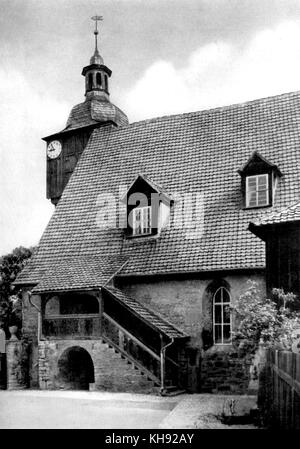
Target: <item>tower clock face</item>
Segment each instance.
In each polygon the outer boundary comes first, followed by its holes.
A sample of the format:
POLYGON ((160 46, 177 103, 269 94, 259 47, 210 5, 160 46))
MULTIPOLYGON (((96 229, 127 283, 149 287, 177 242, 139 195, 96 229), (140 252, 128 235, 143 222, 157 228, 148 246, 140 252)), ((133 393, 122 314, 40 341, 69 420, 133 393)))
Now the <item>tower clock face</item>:
POLYGON ((60 154, 62 149, 62 145, 60 141, 56 140, 52 140, 48 145, 47 150, 47 155, 50 159, 54 159, 58 157, 60 154))

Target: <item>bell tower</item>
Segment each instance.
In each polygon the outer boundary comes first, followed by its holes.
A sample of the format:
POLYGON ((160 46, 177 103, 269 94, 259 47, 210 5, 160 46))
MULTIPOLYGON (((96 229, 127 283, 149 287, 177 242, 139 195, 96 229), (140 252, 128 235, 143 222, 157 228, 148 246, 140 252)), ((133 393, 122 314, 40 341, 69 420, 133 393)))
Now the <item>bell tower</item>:
POLYGON ((95 29, 94 33, 95 37, 95 50, 93 55, 90 60, 90 64, 82 69, 82 75, 85 76, 85 95, 87 99, 94 98, 102 99, 104 101, 109 101, 109 84, 108 80, 112 73, 110 69, 104 64, 104 61, 98 50, 98 22, 103 20, 103 16, 93 16, 92 18, 95 22, 95 29))
POLYGON ((83 68, 82 74, 85 78, 85 101, 73 107, 70 113, 65 128, 59 132, 43 138, 46 142, 47 164, 47 196, 55 206, 57 204, 68 181, 73 172, 76 165, 89 140, 94 129, 109 125, 118 127, 128 125, 128 118, 119 108, 110 102, 109 87, 109 79, 112 73, 110 69, 104 64, 104 61, 98 50, 98 22, 102 21, 102 16, 94 16, 95 26, 94 34, 95 38, 95 49, 89 65, 83 68))

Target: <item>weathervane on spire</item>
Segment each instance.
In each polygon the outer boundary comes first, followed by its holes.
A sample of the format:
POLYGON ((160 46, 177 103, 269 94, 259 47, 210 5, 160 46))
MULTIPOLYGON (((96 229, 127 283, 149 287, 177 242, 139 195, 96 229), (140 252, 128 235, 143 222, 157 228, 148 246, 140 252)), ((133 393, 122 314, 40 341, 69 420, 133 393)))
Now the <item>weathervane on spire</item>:
POLYGON ((94 15, 91 19, 95 21, 95 28, 94 32, 95 38, 95 52, 98 52, 98 46, 97 48, 98 40, 97 42, 99 32, 98 29, 98 21, 102 21, 103 20, 103 16, 94 15))

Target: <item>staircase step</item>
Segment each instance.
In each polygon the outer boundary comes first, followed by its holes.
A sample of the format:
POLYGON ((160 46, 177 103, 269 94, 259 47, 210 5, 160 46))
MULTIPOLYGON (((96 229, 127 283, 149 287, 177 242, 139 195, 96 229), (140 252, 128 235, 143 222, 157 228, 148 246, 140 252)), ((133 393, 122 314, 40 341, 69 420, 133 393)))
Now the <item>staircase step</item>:
MULTIPOLYGON (((124 380, 124 391, 129 391, 149 393, 159 393, 159 389, 160 385, 159 382, 155 382, 155 380, 147 375, 147 370, 144 372, 141 367, 132 360, 128 359, 125 354, 118 350, 118 348, 103 339, 102 341, 111 352, 110 356, 112 360, 121 360, 125 371, 122 374, 122 369, 120 366, 120 376, 122 376, 124 380), (133 387, 130 387, 130 382, 133 387)), ((122 391, 119 386, 117 391, 122 391)))
POLYGON ((166 388, 160 392, 161 396, 170 396, 168 397, 176 396, 181 394, 185 394, 186 392, 185 390, 179 389, 177 388, 179 387, 172 387, 175 389, 168 389, 168 387, 166 388))

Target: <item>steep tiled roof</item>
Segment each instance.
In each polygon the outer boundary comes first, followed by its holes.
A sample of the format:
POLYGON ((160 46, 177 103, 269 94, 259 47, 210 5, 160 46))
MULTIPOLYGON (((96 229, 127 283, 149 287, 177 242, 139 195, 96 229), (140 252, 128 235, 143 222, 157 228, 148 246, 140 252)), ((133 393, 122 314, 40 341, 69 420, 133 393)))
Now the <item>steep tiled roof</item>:
MULTIPOLYGON (((87 257, 124 255, 129 261, 121 272, 122 275, 134 275, 263 268, 265 264, 264 243, 248 231, 248 223, 257 219, 271 210, 277 210, 299 200, 300 184, 300 93, 296 92, 217 109, 164 117, 135 123, 121 128, 109 126, 94 131, 43 235, 36 255, 18 278, 18 282, 35 282, 40 279, 47 267, 62 255, 67 258, 82 255, 87 257), (123 230, 115 227, 113 220, 107 228, 99 226, 103 214, 104 194, 119 195, 120 187, 128 187, 139 173, 144 173, 178 199, 172 209, 173 226, 163 229, 157 238, 125 239, 123 230), (283 177, 278 181, 274 208, 242 210, 241 177, 236 171, 244 165, 255 150, 281 170, 283 177), (198 209, 199 221, 194 228, 191 224, 191 215, 186 213, 181 221, 179 194, 186 197, 185 205, 190 204, 195 206, 196 194, 203 209, 198 209)), ((109 215, 112 219, 115 205, 112 200, 109 215)))
POLYGON ((43 293, 55 291, 84 290, 84 289, 101 287, 107 283, 117 270, 121 268, 126 263, 126 259, 121 257, 92 257, 76 256, 71 259, 56 260, 56 262, 50 265, 38 284, 33 290, 34 293, 43 293))
POLYGON ((184 338, 188 336, 185 333, 161 317, 155 312, 151 311, 151 310, 127 295, 122 291, 114 287, 109 286, 102 289, 112 295, 116 298, 123 304, 140 317, 148 323, 149 323, 160 332, 172 338, 184 338))
POLYGON ((257 220, 252 223, 253 225, 258 227, 268 225, 278 224, 285 223, 300 221, 300 202, 297 203, 285 208, 283 208, 277 212, 273 212, 257 220))
POLYGON ((68 131, 96 124, 100 122, 102 123, 111 121, 112 122, 119 126, 123 126, 128 124, 128 120, 126 115, 117 107, 108 101, 100 101, 99 99, 93 98, 77 105, 73 107, 70 114, 64 131, 68 131))

